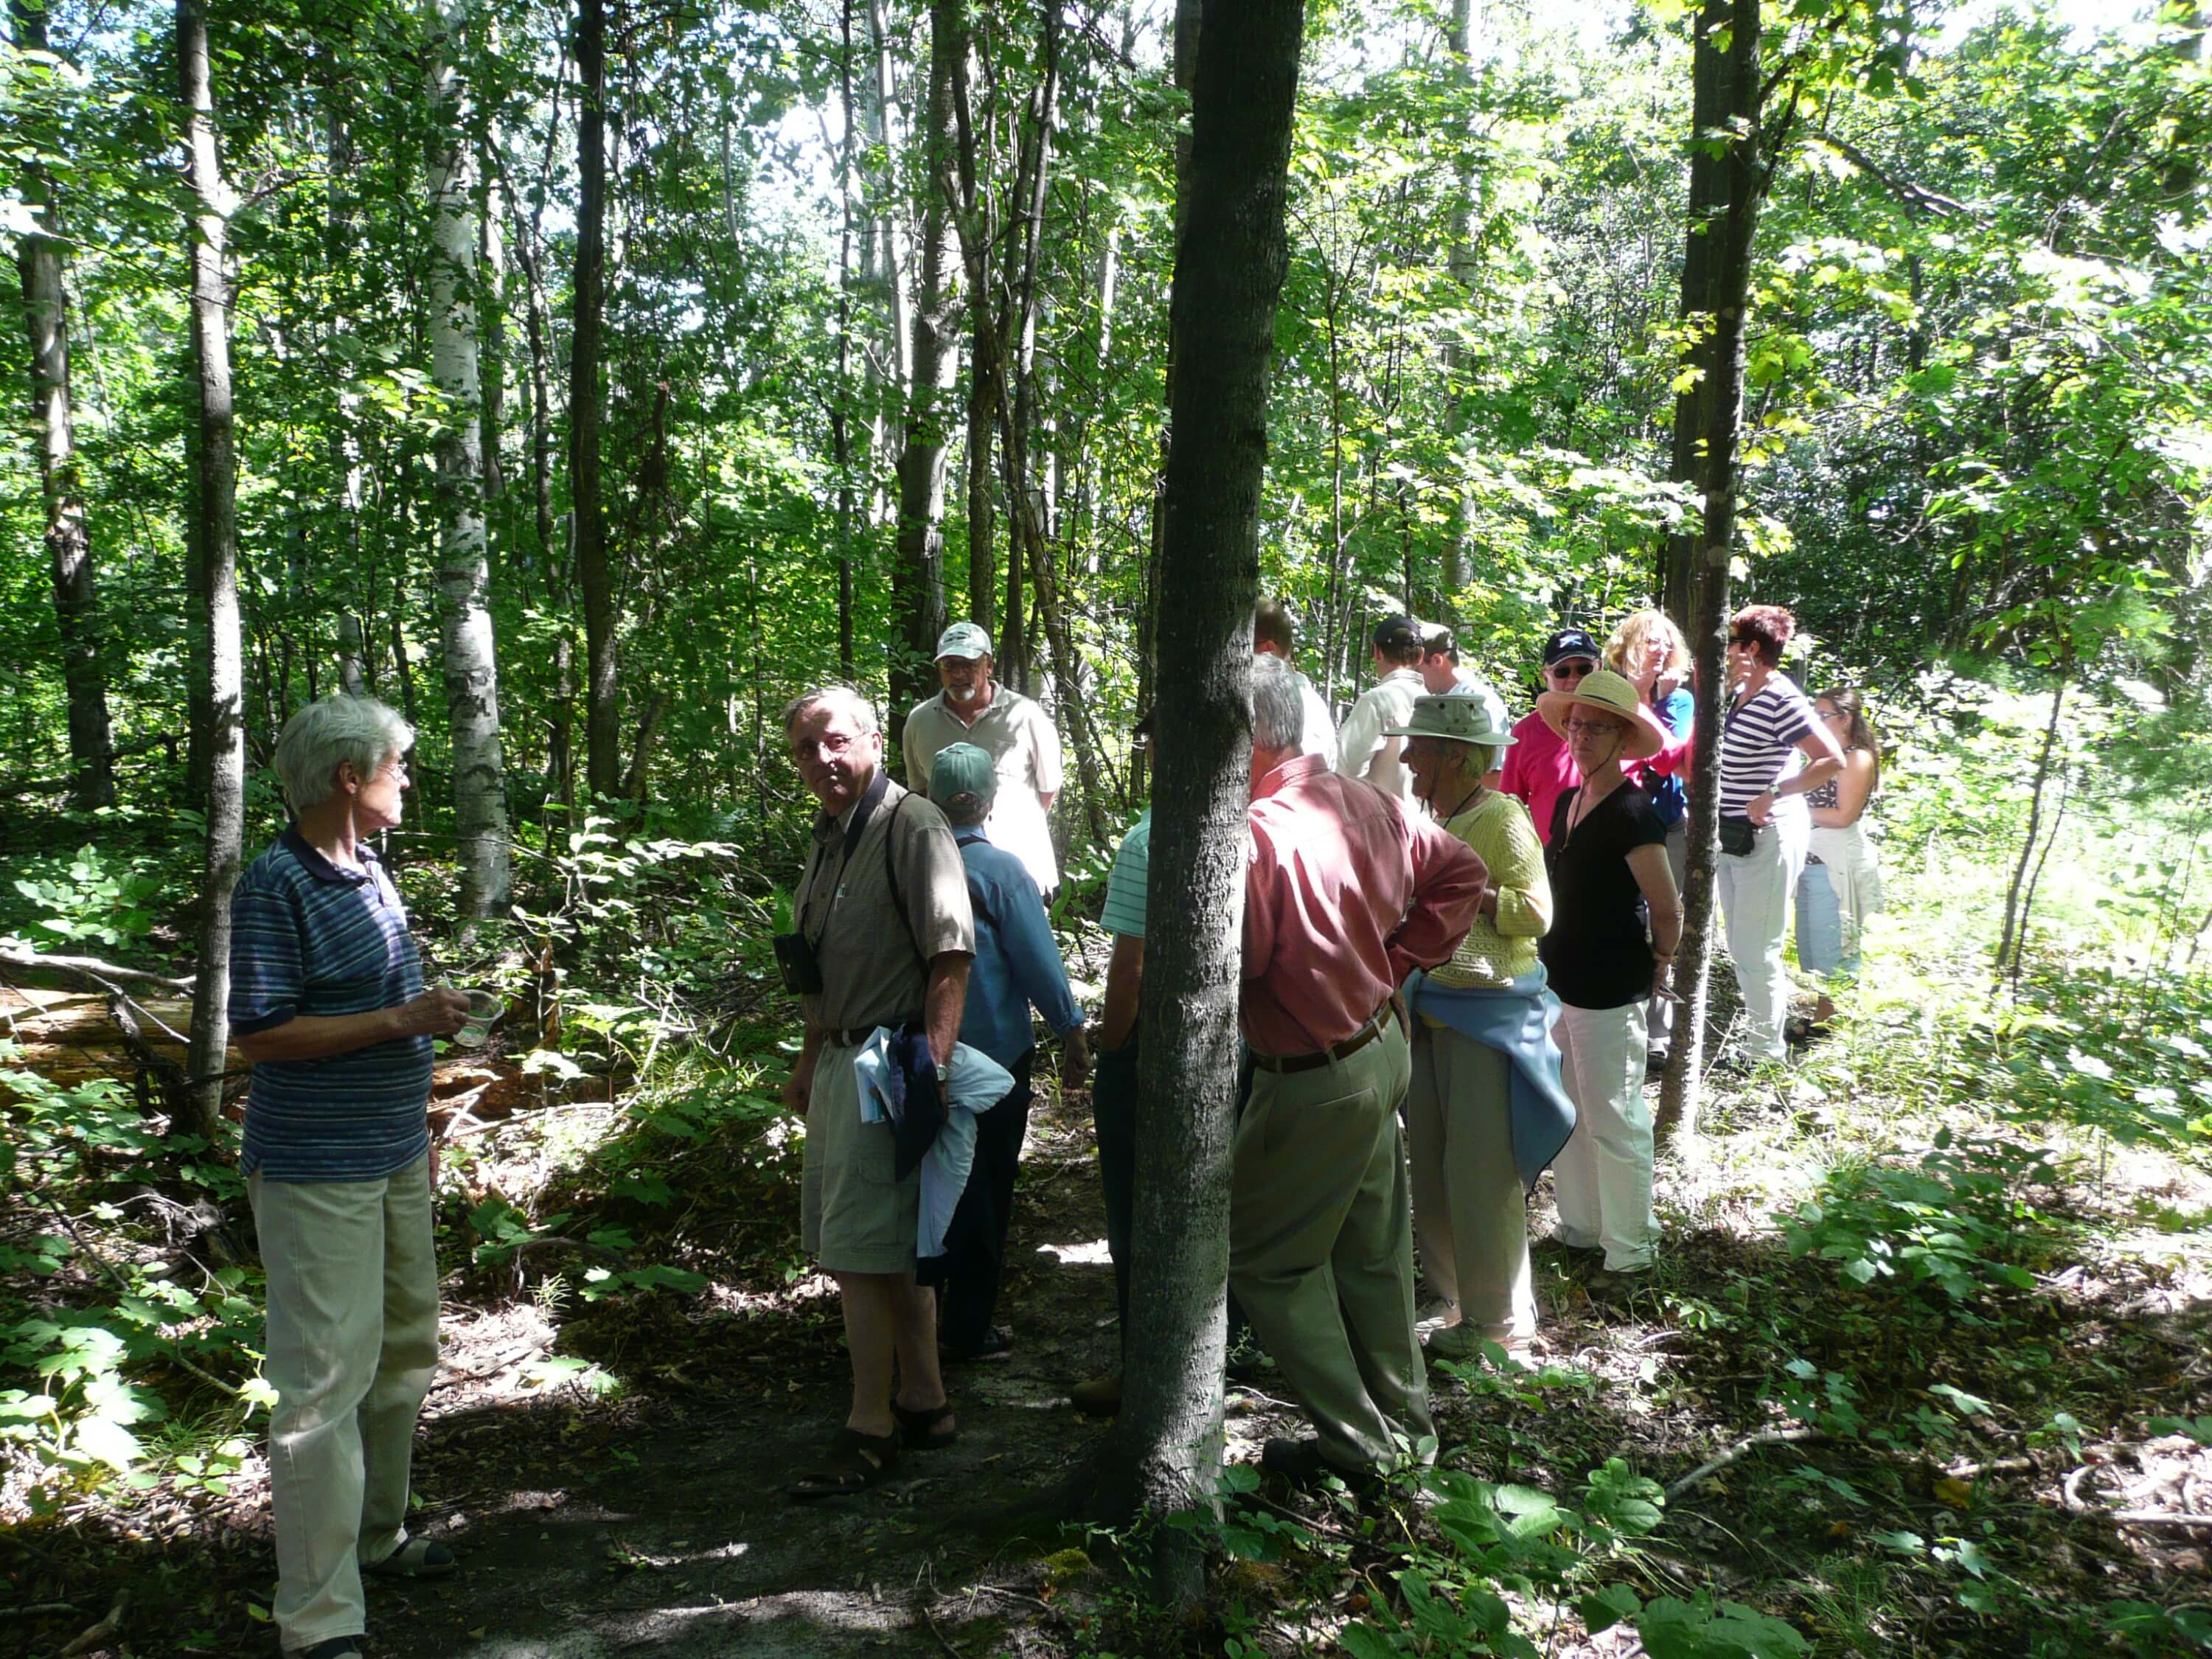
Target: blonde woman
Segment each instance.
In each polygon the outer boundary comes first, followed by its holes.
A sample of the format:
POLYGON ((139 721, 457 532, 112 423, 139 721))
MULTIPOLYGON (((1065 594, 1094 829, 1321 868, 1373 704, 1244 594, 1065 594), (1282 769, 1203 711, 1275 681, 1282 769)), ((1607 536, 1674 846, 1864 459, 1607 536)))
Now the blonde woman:
MULTIPOLYGON (((1815 719, 1844 747, 1842 770, 1806 795, 1811 823, 1808 857, 1796 886, 1796 939, 1800 966, 1826 979, 1853 977, 1859 967, 1861 932, 1865 918, 1883 909, 1884 897, 1875 848, 1866 835, 1864 814, 1880 782, 1879 749, 1864 718, 1861 699, 1855 690, 1838 689, 1821 691, 1813 699, 1815 719)), ((1825 1020, 1833 1013, 1833 1004, 1824 988, 1814 1019, 1825 1020)))
MULTIPOLYGON (((1644 704, 1680 744, 1690 738, 1694 723, 1694 698, 1689 688, 1692 663, 1685 636, 1662 610, 1649 608, 1630 613, 1615 629, 1604 647, 1605 665, 1635 685, 1644 704)), ((1678 892, 1686 890, 1687 821, 1686 789, 1682 779, 1638 763, 1627 768, 1627 777, 1647 794, 1665 832, 1665 854, 1678 892)), ((1647 1065, 1663 1064, 1671 1035, 1674 1003, 1655 996, 1647 1010, 1647 1065)))

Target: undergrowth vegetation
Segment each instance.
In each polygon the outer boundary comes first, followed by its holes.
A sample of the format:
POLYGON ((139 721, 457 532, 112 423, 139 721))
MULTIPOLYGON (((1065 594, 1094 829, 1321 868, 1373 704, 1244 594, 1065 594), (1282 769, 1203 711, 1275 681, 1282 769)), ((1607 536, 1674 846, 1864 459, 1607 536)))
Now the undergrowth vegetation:
MULTIPOLYGON (((1717 1084, 1698 1139, 1662 1171, 1670 1248, 1651 1284, 1622 1305, 1594 1300, 1577 1267, 1539 1251, 1548 1352, 1533 1373, 1489 1359, 1438 1369, 1439 1455, 1379 1502, 1286 1497, 1232 1463, 1215 1522, 1221 1619, 1203 1638, 1165 1634, 1137 1578, 1068 1602, 1054 1638, 1071 1655, 1188 1644, 1226 1654, 1564 1655, 1620 1626, 1659 1659, 1814 1653, 2154 1654, 2212 1645, 2186 1529, 2112 1518, 2168 1507, 2212 1437, 2204 1248, 2212 1202, 2212 988, 2192 926, 2206 887, 2199 783, 2145 796, 2161 756, 2069 776, 2067 826, 2044 860, 2017 980, 1991 966, 2027 796, 2019 762, 2048 704, 1942 675, 1905 690, 1881 720, 1899 736, 1876 805, 1892 899, 1831 1033, 1791 1065, 1717 1084)), ((461 938, 430 925, 441 972, 498 985, 509 1006, 484 1054, 447 1054, 433 1106, 443 1154, 440 1245, 454 1316, 521 1309, 543 1328, 514 1385, 600 1408, 710 1366, 740 1375, 775 1345, 832 1342, 831 1304, 796 1245, 797 1146, 773 1099, 793 1038, 764 950, 776 888, 726 841, 620 834, 601 822, 549 841, 514 920, 461 938)), ((12 1222, 0 1245, 0 1442, 9 1528, 234 1501, 258 1480, 260 1282, 231 1152, 165 1133, 158 1092, 102 1035, 99 1000, 46 996, 0 1049, 12 1222)), ((163 854, 84 849, 16 863, 5 948, 81 949, 155 970, 165 962, 163 854)), ((1079 979, 1097 953, 1075 881, 1055 916, 1079 979)), ((445 870, 402 860, 409 898, 434 915, 445 870)), ((2113 738, 2109 715, 2083 710, 2077 753, 2113 738)))

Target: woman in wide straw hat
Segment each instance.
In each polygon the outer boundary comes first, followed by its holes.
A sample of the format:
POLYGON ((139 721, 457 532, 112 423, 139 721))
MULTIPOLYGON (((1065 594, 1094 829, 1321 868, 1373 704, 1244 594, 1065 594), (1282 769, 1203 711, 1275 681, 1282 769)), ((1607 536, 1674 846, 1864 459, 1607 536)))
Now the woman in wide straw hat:
POLYGON ((1437 819, 1482 858, 1492 876, 1471 927, 1450 960, 1412 983, 1413 1073, 1407 1100, 1415 1226, 1433 1303, 1423 1311, 1427 1345, 1435 1352, 1465 1357, 1485 1339, 1516 1349, 1535 1334, 1526 1220, 1526 1192, 1565 1142, 1573 1120, 1548 1032, 1556 1011, 1546 990, 1535 942, 1550 924, 1551 898, 1540 846, 1522 803, 1483 784, 1512 738, 1503 701, 1486 686, 1418 698, 1409 720, 1392 734, 1406 738, 1403 762, 1437 819))
POLYGON ((1665 831, 1646 792, 1627 782, 1623 764, 1650 759, 1669 745, 1669 735, 1631 681, 1603 669, 1571 689, 1540 696, 1536 712, 1563 738, 1583 781, 1558 801, 1547 850, 1556 914, 1540 952, 1563 1010, 1558 1030, 1566 1086, 1577 1109, 1578 1123, 1555 1171, 1560 1240, 1571 1249, 1602 1249, 1608 1273, 1635 1273, 1650 1267, 1657 1232, 1651 1203, 1653 1133, 1642 1089, 1645 1066, 1645 1003, 1664 989, 1680 932, 1681 912, 1665 848, 1665 831))

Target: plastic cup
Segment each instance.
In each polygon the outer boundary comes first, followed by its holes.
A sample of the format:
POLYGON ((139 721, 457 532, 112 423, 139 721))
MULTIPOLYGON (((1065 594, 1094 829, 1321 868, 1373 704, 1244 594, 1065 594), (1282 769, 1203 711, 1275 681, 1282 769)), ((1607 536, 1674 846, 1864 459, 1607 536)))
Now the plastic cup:
POLYGON ((463 993, 468 1000, 470 1012, 466 1021, 451 1041, 457 1048, 477 1048, 487 1040, 489 1027, 503 1010, 503 1001, 496 992, 470 988, 463 993))

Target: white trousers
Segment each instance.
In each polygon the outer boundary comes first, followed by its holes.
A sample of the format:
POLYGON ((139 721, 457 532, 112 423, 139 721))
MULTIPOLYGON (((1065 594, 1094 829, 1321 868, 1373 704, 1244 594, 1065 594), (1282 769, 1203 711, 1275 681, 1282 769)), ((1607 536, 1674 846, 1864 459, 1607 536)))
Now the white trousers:
POLYGON ((1643 1091, 1645 1065, 1645 1005, 1640 1000, 1617 1008, 1593 1010, 1565 1006, 1554 1033, 1562 1057, 1563 1081, 1578 1115, 1573 1133, 1553 1166, 1561 1241, 1574 1249, 1603 1248, 1608 1270, 1634 1272, 1650 1267, 1658 1231, 1652 1205, 1654 1139, 1651 1115, 1643 1091))
POLYGON ((1744 1003, 1747 1029, 1746 1053, 1751 1061, 1784 1060, 1787 1054, 1783 1024, 1788 1008, 1790 984, 1783 952, 1790 901, 1806 858, 1810 820, 1801 811, 1778 811, 1773 822, 1759 831, 1753 852, 1744 857, 1720 854, 1717 888, 1724 914, 1726 939, 1744 1003))
POLYGON ((279 1395, 270 1419, 269 1454, 279 1579, 272 1611, 283 1646, 290 1650, 366 1631, 361 1567, 385 1559, 404 1542, 414 1425, 437 1365, 438 1295, 428 1157, 386 1178, 364 1182, 248 1182, 267 1280, 266 1377, 279 1395))

